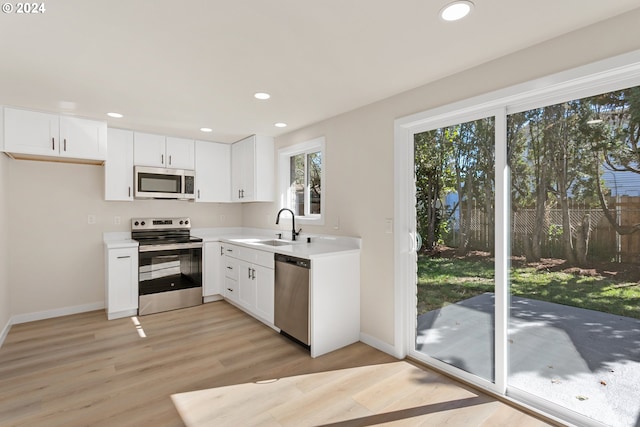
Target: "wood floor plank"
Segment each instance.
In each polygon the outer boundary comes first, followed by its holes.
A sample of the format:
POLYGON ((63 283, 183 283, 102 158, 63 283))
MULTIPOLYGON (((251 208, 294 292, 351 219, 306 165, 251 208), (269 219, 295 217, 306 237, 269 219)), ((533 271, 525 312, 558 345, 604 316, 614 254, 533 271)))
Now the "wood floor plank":
POLYGON ((224 301, 186 309, 140 317, 107 321, 104 312, 98 311, 12 326, 0 351, 0 426, 147 426, 174 427, 185 425, 170 396, 192 396, 190 415, 202 425, 264 426, 307 425, 370 425, 379 421, 395 425, 418 425, 431 422, 469 422, 473 425, 511 425, 540 426, 544 423, 438 374, 395 359, 364 344, 358 343, 312 360, 307 351, 224 301), (217 422, 213 425, 211 415, 203 407, 216 409, 217 422), (223 403, 229 411, 220 411, 217 405, 223 403), (259 394, 271 386, 274 392, 259 394), (210 395, 197 394, 209 390, 210 395))

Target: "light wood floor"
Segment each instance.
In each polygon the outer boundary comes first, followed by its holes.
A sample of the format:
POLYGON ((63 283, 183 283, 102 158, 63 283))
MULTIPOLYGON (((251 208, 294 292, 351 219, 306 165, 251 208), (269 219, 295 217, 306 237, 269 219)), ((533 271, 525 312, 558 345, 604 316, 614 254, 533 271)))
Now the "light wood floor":
MULTIPOLYGON (((282 378, 281 385, 294 382, 296 386, 321 391, 306 395, 301 402, 307 409, 312 408, 315 417, 306 419, 289 406, 276 425, 371 425, 385 423, 392 425, 429 425, 538 426, 546 424, 474 390, 459 384, 439 374, 396 359, 360 343, 312 360, 305 350, 225 302, 216 302, 193 308, 139 317, 139 327, 130 318, 108 321, 102 311, 86 313, 13 326, 0 351, 0 426, 184 426, 183 422, 171 399, 170 395, 214 388, 214 393, 227 390, 234 399, 235 415, 242 414, 242 407, 255 409, 258 405, 255 394, 245 394, 242 388, 261 381, 282 378), (373 412, 356 411, 341 398, 346 393, 375 404, 373 412), (338 377, 348 378, 348 386, 334 380, 338 377), (334 386, 321 388, 330 382, 334 386)), ((233 419, 234 426, 252 425, 247 420, 233 419)), ((275 390, 263 399, 283 397, 275 390)), ((264 418, 254 418, 256 425, 263 425, 264 418)), ((223 425, 219 421, 202 425, 223 425)), ((215 407, 215 402, 208 402, 207 407, 215 407)))

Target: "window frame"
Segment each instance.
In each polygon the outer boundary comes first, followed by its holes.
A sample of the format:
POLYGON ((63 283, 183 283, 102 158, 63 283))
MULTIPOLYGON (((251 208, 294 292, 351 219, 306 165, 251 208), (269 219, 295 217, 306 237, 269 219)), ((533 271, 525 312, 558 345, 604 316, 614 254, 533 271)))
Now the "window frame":
POLYGON ((300 224, 324 225, 325 212, 326 208, 325 204, 326 166, 326 145, 325 136, 320 137, 282 148, 278 150, 279 197, 279 202, 280 208, 288 208, 294 210, 289 197, 290 181, 290 161, 291 157, 302 154, 305 154, 305 214, 309 208, 310 196, 306 183, 308 174, 307 163, 308 154, 320 152, 321 158, 321 169, 320 178, 321 182, 320 203, 320 214, 296 215, 296 222, 300 224))

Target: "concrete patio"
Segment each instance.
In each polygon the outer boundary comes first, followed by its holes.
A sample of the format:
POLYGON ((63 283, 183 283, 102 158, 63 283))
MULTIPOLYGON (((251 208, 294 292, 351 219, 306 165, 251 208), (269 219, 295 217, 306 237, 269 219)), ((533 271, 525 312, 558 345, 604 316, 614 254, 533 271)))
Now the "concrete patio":
MULTIPOLYGON (((509 373, 508 387, 522 390, 563 406, 607 425, 625 427, 640 427, 640 320, 584 309, 529 299, 513 297, 511 303, 511 318, 509 324, 509 373)), ((483 378, 493 380, 494 298, 493 293, 486 293, 418 316, 416 346, 417 350, 483 378)))

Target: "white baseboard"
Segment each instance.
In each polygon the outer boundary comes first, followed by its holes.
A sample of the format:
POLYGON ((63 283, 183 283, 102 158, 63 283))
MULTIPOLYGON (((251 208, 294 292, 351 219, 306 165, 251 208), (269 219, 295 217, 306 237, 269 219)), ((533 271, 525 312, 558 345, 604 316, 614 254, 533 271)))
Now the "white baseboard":
POLYGON ((210 296, 207 296, 203 297, 203 303, 207 303, 212 302, 219 301, 224 299, 224 297, 220 295, 214 295, 210 296))
POLYGON ((387 343, 376 338, 372 336, 361 332, 360 335, 360 341, 370 346, 388 354, 399 359, 404 358, 399 356, 394 346, 387 343))
POLYGON ((34 321, 69 315, 74 314, 103 309, 105 308, 105 302, 97 302, 94 303, 68 307, 37 312, 14 315, 10 320, 10 324, 14 325, 34 321))

